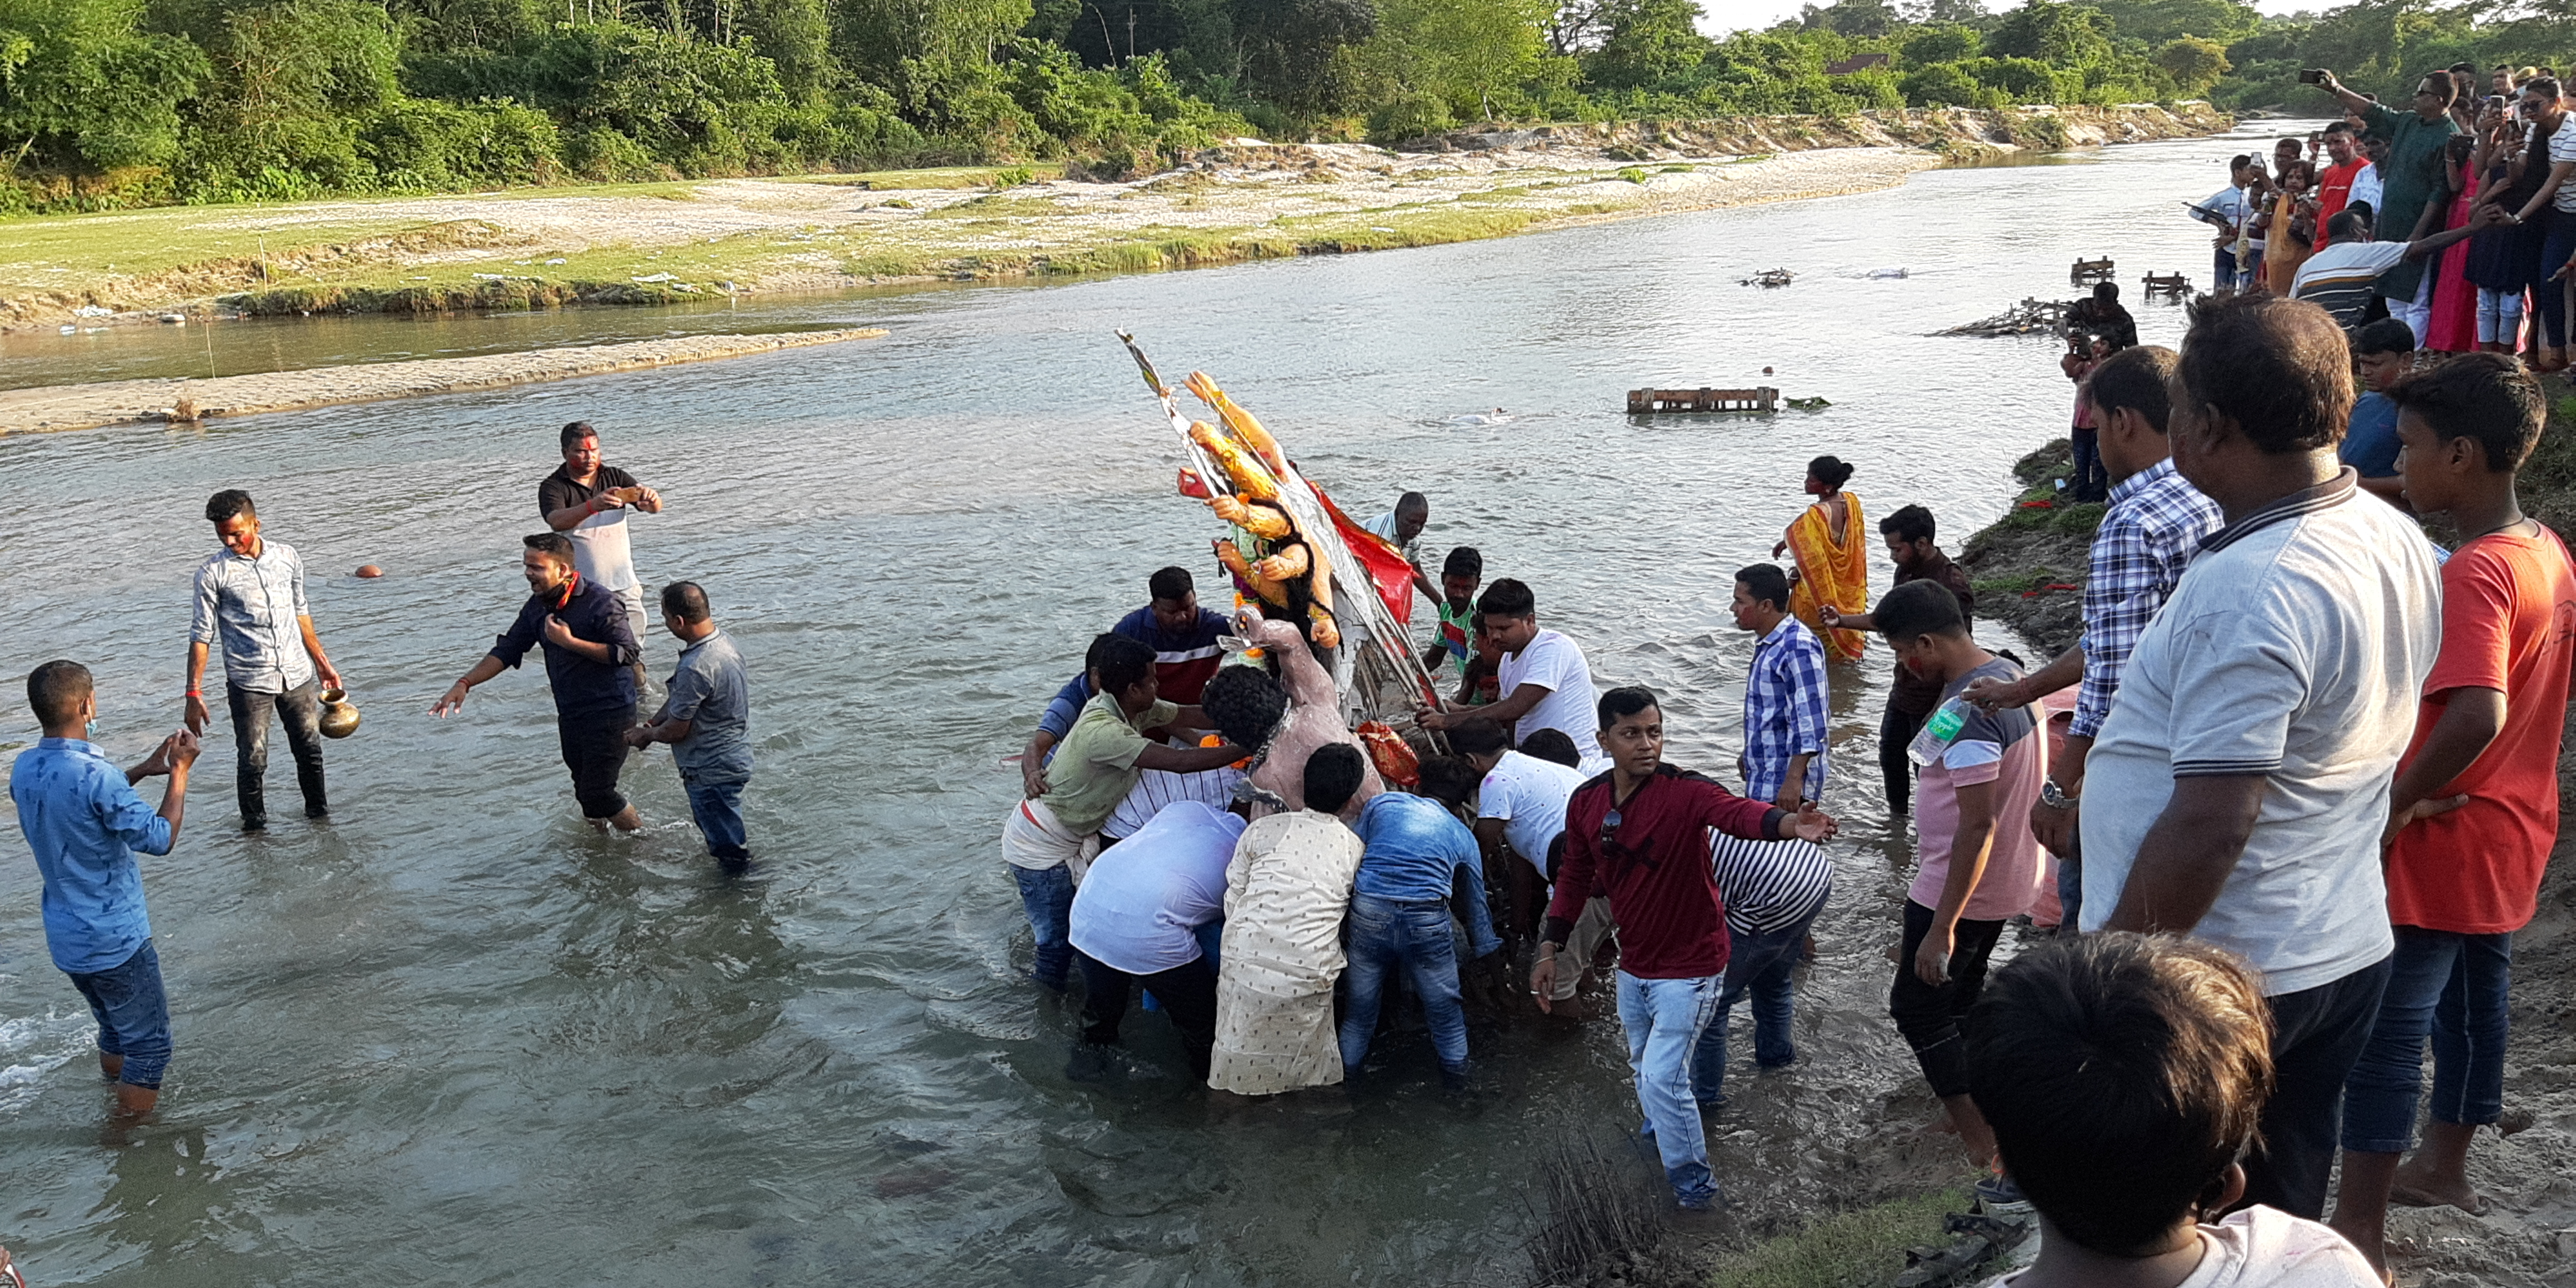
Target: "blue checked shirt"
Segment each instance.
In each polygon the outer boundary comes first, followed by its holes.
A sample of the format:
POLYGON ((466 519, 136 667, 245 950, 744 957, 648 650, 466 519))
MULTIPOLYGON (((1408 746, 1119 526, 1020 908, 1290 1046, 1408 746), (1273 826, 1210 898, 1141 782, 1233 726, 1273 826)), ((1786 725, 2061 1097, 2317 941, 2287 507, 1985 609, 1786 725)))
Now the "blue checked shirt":
POLYGON ((2172 593, 2201 542, 2225 524, 2220 508, 2178 474, 2170 458, 2123 480, 2109 491, 2110 507, 2093 540, 2083 604, 2084 668, 2070 734, 2094 738, 2108 715, 2125 665, 2143 633, 2172 593))
POLYGON ((1780 793, 1791 758, 1802 753, 1811 755, 1803 786, 1804 797, 1821 800, 1826 779, 1826 719, 1828 694, 1823 647, 1817 637, 1795 617, 1787 617, 1756 644, 1746 682, 1743 713, 1746 744, 1747 798, 1770 802, 1780 793))

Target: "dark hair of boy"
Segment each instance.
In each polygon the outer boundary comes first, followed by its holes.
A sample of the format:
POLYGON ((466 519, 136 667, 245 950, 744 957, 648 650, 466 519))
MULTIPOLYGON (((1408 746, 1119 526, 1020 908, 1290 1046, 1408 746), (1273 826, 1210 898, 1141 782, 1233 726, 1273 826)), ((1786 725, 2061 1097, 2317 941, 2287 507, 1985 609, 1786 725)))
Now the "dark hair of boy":
POLYGON ((2350 350, 2342 330, 2322 308, 2303 301, 2252 294, 2201 306, 2185 339, 2178 368, 2180 382, 2195 403, 2229 419, 2257 450, 2270 455, 2310 452, 2338 444, 2344 435, 2355 396, 2350 350))
POLYGON ((1461 755, 1435 756, 1423 758, 1419 766, 1419 794, 1455 809, 1463 807, 1475 793, 1483 775, 1461 755))
POLYGON ((1768 602, 1775 608, 1786 610, 1790 597, 1789 585, 1786 573, 1776 565, 1766 563, 1748 566, 1735 573, 1735 582, 1743 586, 1750 599, 1755 602, 1768 602))
POLYGON ((2416 351, 2417 343, 2411 328, 2403 319, 2392 317, 2371 322, 2354 331, 2351 351, 2357 356, 2379 354, 2408 354, 2416 351))
POLYGON ((2546 405, 2538 382, 2518 360, 2504 353, 2483 352, 2460 355, 2437 367, 2407 377, 2386 394, 2403 412, 2415 415, 2441 440, 2474 439, 2481 445, 2489 472, 2503 473, 2519 469, 2537 443, 2545 425, 2546 405))
POLYGON ((1168 566, 1154 572, 1149 579, 1149 592, 1151 600, 1177 603, 1194 592, 1194 579, 1187 569, 1177 566, 1168 566))
POLYGON ((574 546, 569 539, 555 531, 528 535, 523 538, 523 544, 526 549, 540 552, 567 565, 575 563, 574 546))
POLYGON ((1534 595, 1526 584, 1514 578, 1502 578, 1495 581, 1483 591, 1477 602, 1477 609, 1490 618, 1519 618, 1531 616, 1535 611, 1534 595))
POLYGON ((90 672, 81 664, 67 660, 54 660, 38 666, 27 677, 27 690, 30 707, 43 727, 55 728, 67 725, 78 711, 80 702, 93 692, 93 680, 90 672))
POLYGON ((205 511, 207 519, 219 524, 239 515, 256 515, 252 499, 247 492, 236 489, 228 489, 214 494, 208 502, 205 511))
POLYGON ((1311 753, 1302 773, 1302 795, 1307 809, 1328 814, 1338 813, 1358 790, 1364 777, 1364 761, 1359 749, 1345 743, 1331 743, 1317 748, 1311 753))
POLYGON ((1123 698, 1128 690, 1141 683, 1152 673, 1156 658, 1155 651, 1144 643, 1113 632, 1095 641, 1100 660, 1096 665, 1095 681, 1099 690, 1123 698))
POLYGON ((1492 755, 1508 749, 1510 745, 1509 736, 1496 721, 1480 718, 1471 718, 1452 727, 1446 732, 1451 749, 1461 755, 1477 756, 1492 755))
POLYGON ((1534 732, 1523 741, 1519 749, 1522 754, 1570 768, 1580 768, 1581 757, 1570 735, 1561 730, 1546 728, 1534 732))
POLYGON ((1242 747, 1256 748, 1266 742, 1286 713, 1288 701, 1284 688, 1266 670, 1241 664, 1222 667, 1203 689, 1200 704, 1203 712, 1227 741, 1242 747))
POLYGON ((1483 563, 1480 552, 1473 547, 1461 546, 1450 549, 1443 563, 1442 576, 1481 579, 1483 571, 1483 563))
POLYGON ((2170 414, 2169 379, 2179 359, 2177 353, 2164 347, 2142 345, 2119 351, 2096 366, 2085 381, 2085 395, 2106 420, 2122 410, 2134 410, 2159 434, 2167 429, 2170 414))
POLYGON ((1659 709, 1659 701, 1652 691, 1642 686, 1623 686, 1606 691, 1598 700, 1596 707, 1599 728, 1605 731, 1610 729, 1621 719, 1651 709, 1659 709))
POLYGON ((2039 943, 1991 976, 1966 1025, 1966 1055, 1973 1098, 1995 1133, 2000 1161, 2057 1235, 2108 1257, 2151 1255, 2184 1224, 2227 1203, 2231 1167, 2252 1138, 2272 1081, 2271 1018, 2251 968, 2215 946, 2179 937, 2105 933, 2039 943))
POLYGON ((1880 635, 1892 643, 1903 643, 1928 635, 1967 635, 1968 625, 1956 596, 1948 587, 1933 579, 1918 579, 1893 587, 1873 608, 1872 619, 1880 635))
POLYGON ((1902 542, 1931 541, 1936 540, 1937 520, 1929 509, 1918 504, 1910 504, 1883 516, 1878 525, 1882 534, 1902 542))

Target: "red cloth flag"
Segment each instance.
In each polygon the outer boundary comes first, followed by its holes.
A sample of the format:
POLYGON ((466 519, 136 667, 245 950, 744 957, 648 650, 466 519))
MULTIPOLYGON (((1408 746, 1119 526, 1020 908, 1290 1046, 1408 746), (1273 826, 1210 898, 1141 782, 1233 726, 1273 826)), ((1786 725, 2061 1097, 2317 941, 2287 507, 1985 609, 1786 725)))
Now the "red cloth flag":
POLYGON ((1364 565, 1381 599, 1396 622, 1409 625, 1409 614, 1414 597, 1413 570, 1399 548, 1347 516, 1320 487, 1315 487, 1309 479, 1308 485, 1333 521, 1346 547, 1364 565))

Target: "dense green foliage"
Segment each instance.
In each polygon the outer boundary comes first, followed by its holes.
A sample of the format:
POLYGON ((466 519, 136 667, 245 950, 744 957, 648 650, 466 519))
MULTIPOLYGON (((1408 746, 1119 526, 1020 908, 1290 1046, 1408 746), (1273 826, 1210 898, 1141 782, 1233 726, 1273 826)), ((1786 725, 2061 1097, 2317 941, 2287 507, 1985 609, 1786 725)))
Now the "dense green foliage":
POLYGON ((2576 46, 2576 0, 2535 0, 2510 10, 2418 0, 2365 0, 2320 16, 2265 20, 2239 0, 2030 0, 1999 14, 1972 0, 1840 0, 1770 29, 1709 38, 1698 0, 0 0, 0 210, 90 208, 151 202, 258 200, 949 163, 1061 159, 1074 175, 1132 176, 1234 135, 1397 141, 1482 121, 1848 112, 1874 108, 2111 103, 2208 95, 2229 106, 2323 103, 2295 82, 2300 66, 2332 66, 2358 87, 2396 94, 2415 73, 2457 60, 2545 63, 2576 46))

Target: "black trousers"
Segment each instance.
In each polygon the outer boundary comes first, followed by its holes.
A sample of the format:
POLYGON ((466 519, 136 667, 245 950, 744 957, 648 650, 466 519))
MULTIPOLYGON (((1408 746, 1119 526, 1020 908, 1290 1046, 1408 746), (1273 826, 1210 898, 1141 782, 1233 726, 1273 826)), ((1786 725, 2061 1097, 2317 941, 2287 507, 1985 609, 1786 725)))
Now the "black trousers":
POLYGON ((629 805, 618 789, 618 779, 629 750, 622 736, 635 724, 635 709, 631 705, 606 714, 558 715, 559 738, 563 758, 573 780, 576 798, 586 819, 607 819, 622 813, 629 805))
POLYGON ((1905 906, 1903 944, 1889 998, 1890 1014, 1912 1049, 1934 1093, 1945 1098, 1969 1093, 1962 1024, 1982 990, 1990 957, 2006 923, 2001 920, 1960 920, 1956 925, 1947 981, 1937 988, 1922 981, 1914 972, 1915 955, 1932 926, 1934 910, 1909 899, 1905 906))
POLYGON ((1084 1040, 1096 1044, 1115 1044, 1135 984, 1150 990, 1182 1038, 1194 1077, 1204 1084, 1210 1070, 1216 1022, 1217 973, 1204 956, 1176 968, 1139 976, 1112 968, 1077 950, 1075 959, 1085 983, 1084 1040))
POLYGON ((285 692, 251 692, 227 683, 226 698, 237 749, 237 798, 244 827, 264 826, 267 815, 264 794, 271 715, 274 711, 286 733, 308 817, 324 817, 328 812, 323 763, 323 740, 318 727, 320 685, 317 677, 285 692))
POLYGON ((2311 1220, 2324 1217, 2329 1173, 2338 1143, 2344 1084, 2372 1032, 2391 965, 2386 959, 2321 986, 2267 999, 2276 1027, 2272 1048, 2277 1086, 2258 1120, 2262 1143, 2246 1163, 2248 1183, 2244 1204, 2262 1203, 2311 1220))
POLYGON ((1892 815, 1901 816, 1908 813, 1914 772, 1906 749, 1918 734, 1929 713, 1911 714, 1899 711, 1892 696, 1883 716, 1879 732, 1879 761, 1884 781, 1886 798, 1892 815))

